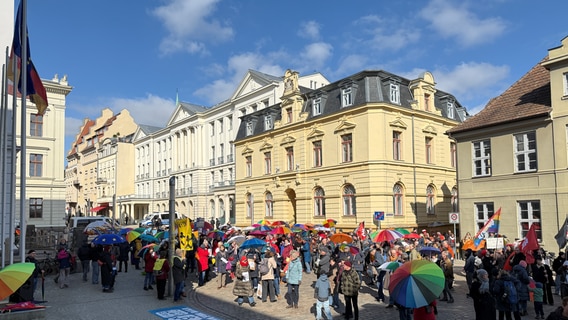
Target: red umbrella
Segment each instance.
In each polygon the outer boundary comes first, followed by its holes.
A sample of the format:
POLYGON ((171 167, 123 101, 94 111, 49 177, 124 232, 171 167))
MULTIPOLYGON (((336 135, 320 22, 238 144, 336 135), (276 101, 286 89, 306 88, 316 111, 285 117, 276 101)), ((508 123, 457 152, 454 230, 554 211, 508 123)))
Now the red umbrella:
POLYGON ((275 226, 284 226, 288 227, 290 225, 287 222, 283 221, 275 221, 270 225, 274 227, 275 226))
POLYGON ((403 236, 401 233, 395 230, 391 229, 385 229, 378 233, 376 237, 372 240, 375 242, 393 241, 402 238, 403 236))
POLYGON ((419 239, 422 237, 416 233, 415 234, 414 232, 409 234, 403 235, 404 240, 405 239, 419 239))

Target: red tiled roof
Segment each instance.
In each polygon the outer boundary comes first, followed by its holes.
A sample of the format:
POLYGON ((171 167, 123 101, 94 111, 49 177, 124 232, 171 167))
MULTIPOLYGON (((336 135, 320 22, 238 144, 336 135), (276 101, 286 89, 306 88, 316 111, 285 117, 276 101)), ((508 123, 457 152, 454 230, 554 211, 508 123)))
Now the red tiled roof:
POLYGON ((506 123, 548 114, 551 110, 551 101, 550 76, 549 71, 541 64, 549 58, 546 57, 515 83, 499 96, 489 101, 485 108, 472 117, 448 131, 449 134, 459 133, 506 123))

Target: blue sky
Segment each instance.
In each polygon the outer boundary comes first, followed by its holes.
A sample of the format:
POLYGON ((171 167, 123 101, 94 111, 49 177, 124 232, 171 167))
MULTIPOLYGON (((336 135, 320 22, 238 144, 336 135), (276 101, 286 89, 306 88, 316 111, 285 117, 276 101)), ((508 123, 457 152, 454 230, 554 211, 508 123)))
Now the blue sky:
POLYGON ((67 98, 66 150, 77 133, 84 118, 97 118, 105 106, 116 112, 127 108, 138 123, 164 127, 173 110, 177 90, 182 101, 211 106, 229 97, 248 70, 252 69, 279 76, 287 69, 297 70, 304 75, 318 70, 332 82, 366 69, 381 69, 412 79, 425 70, 432 72, 440 89, 452 93, 473 114, 517 80, 546 55, 548 49, 558 46, 568 32, 565 15, 568 10, 568 1, 500 0, 407 0, 393 1, 359 0, 353 1, 181 0, 103 0, 91 1, 62 0, 54 1, 28 0, 28 24, 32 58, 42 78, 51 79, 55 74, 68 76, 69 84, 75 88, 67 98))

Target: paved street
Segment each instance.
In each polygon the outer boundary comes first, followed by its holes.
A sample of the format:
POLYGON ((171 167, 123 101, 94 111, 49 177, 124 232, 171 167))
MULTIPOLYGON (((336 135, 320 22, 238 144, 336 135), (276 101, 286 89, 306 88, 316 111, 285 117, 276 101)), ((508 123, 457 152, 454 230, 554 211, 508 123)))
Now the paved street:
MULTIPOLYGON (((197 289, 192 285, 194 278, 188 279, 186 287, 189 296, 182 302, 174 303, 170 295, 165 301, 158 300, 155 291, 143 291, 143 277, 140 270, 129 269, 128 273, 118 273, 114 293, 103 293, 100 285, 93 285, 90 281, 83 282, 79 273, 71 274, 70 288, 62 289, 57 288, 51 276, 47 278, 45 284, 45 297, 47 301, 46 319, 117 319, 125 317, 130 319, 161 319, 148 311, 163 308, 187 306, 219 319, 315 319, 315 300, 313 296, 313 284, 316 276, 305 274, 300 290, 301 295, 299 309, 286 309, 283 299, 274 303, 263 303, 256 298, 257 305, 253 308, 246 304, 239 307, 232 293, 232 284, 218 291, 215 280, 197 289)), ((456 279, 454 290, 455 303, 439 302, 438 320, 460 319, 465 320, 475 318, 471 299, 466 298, 466 288, 465 279, 460 272, 463 265, 463 261, 457 261, 455 268, 456 279)), ((381 314, 381 318, 398 319, 398 312, 395 308, 385 309, 386 304, 379 303, 373 298, 377 290, 364 285, 359 296, 360 319, 376 319, 381 314)), ((534 319, 532 303, 530 303, 529 315, 523 319, 534 319)), ((551 312, 555 307, 545 306, 545 314, 551 312)), ((340 319, 340 313, 332 310, 334 318, 340 319)), ((35 298, 41 299, 41 293, 38 288, 35 298)), ((196 317, 187 319, 202 319, 196 317)), ((286 286, 281 291, 285 292, 286 286)))

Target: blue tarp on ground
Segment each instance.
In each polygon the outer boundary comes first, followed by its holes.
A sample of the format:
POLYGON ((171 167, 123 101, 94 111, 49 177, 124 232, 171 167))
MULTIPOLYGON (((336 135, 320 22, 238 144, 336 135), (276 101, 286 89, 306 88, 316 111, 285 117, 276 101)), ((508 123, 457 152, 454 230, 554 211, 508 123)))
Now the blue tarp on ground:
POLYGON ((221 319, 206 314, 200 311, 184 306, 179 306, 177 307, 172 307, 150 310, 149 312, 163 319, 172 320, 219 320, 221 319))

